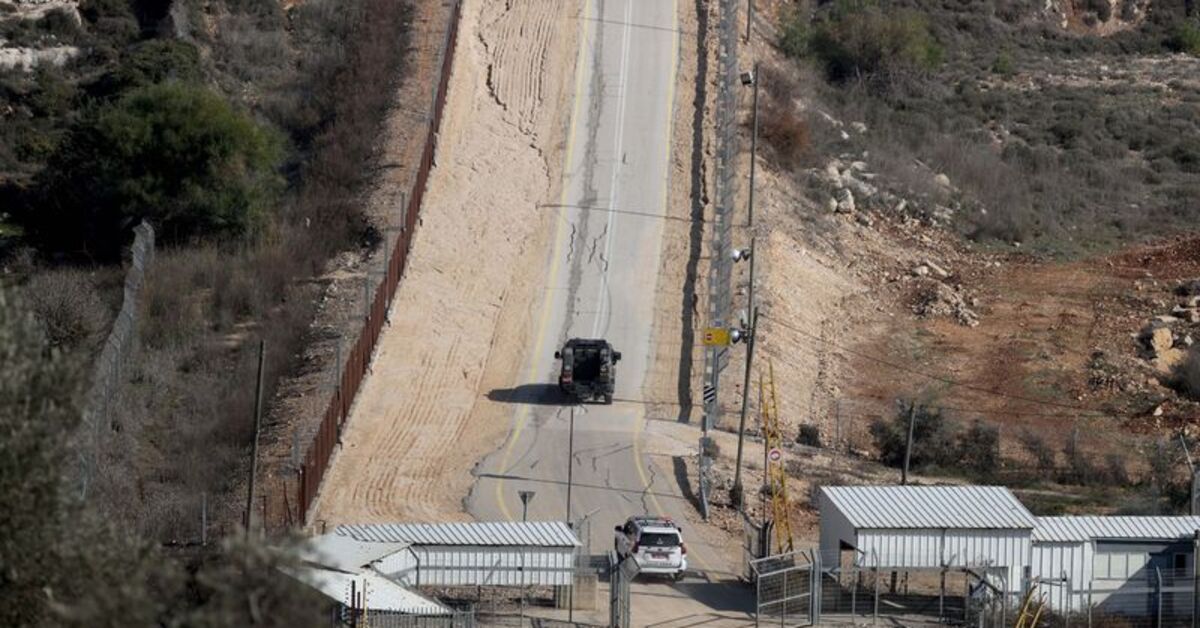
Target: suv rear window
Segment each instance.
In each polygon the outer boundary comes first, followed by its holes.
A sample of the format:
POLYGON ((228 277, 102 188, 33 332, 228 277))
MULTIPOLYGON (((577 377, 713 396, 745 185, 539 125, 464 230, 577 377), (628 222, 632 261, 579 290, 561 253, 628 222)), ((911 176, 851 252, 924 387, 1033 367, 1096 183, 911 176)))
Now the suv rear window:
POLYGON ((654 547, 676 547, 680 545, 679 535, 672 533, 643 533, 639 540, 639 546, 654 547))

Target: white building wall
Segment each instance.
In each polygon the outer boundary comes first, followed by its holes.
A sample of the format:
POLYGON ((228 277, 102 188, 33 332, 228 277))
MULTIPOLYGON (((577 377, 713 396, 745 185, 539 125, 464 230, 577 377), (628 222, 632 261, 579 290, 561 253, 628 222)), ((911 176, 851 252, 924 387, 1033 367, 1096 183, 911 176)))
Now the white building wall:
POLYGON ((821 562, 831 567, 836 564, 842 542, 855 546, 857 545, 855 530, 843 513, 832 504, 823 492, 820 495, 820 538, 821 562))
POLYGON ((916 530, 859 530, 855 545, 866 554, 857 561, 860 566, 869 567, 878 566, 886 569, 956 567, 1000 567, 1007 568, 1004 574, 1005 581, 992 583, 1013 593, 1020 591, 1022 573, 1030 552, 1030 530, 962 530, 920 529, 916 530))
MULTIPOLYGON (((1086 590, 1092 578, 1094 554, 1094 545, 1090 542, 1049 542, 1039 541, 1032 544, 1030 574, 1033 579, 1043 581, 1038 590, 1046 596, 1052 610, 1059 612, 1085 610, 1088 603, 1087 595, 1078 591, 1086 590), (1059 582, 1055 585, 1052 581, 1060 581, 1065 577, 1070 583, 1059 582)), ((1094 597, 1092 602, 1097 604, 1100 600, 1094 597)))
POLYGON ((395 553, 376 563, 375 567, 380 573, 405 586, 477 586, 565 585, 571 582, 574 548, 532 547, 480 547, 414 546, 407 550, 395 553))

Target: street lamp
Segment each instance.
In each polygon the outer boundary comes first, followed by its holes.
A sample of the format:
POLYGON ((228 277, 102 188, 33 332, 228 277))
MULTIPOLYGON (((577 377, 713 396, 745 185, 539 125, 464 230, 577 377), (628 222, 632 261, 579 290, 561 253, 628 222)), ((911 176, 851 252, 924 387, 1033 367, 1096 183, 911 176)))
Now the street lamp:
POLYGON ((527 519, 527 513, 528 505, 535 495, 535 491, 521 490, 518 493, 523 506, 522 515, 522 520, 524 523, 527 519))

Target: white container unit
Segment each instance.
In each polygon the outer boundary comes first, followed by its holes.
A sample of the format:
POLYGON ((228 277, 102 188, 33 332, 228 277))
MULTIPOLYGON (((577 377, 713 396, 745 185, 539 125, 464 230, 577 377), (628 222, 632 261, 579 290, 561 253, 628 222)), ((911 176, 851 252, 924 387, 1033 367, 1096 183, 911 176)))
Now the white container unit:
POLYGON ((823 487, 820 499, 821 522, 820 541, 822 568, 827 569, 850 562, 857 566, 896 570, 975 567, 1003 570, 1005 581, 992 584, 1014 593, 1020 591, 1021 577, 1028 560, 1035 517, 1004 487, 948 486, 874 486, 870 487, 823 487))

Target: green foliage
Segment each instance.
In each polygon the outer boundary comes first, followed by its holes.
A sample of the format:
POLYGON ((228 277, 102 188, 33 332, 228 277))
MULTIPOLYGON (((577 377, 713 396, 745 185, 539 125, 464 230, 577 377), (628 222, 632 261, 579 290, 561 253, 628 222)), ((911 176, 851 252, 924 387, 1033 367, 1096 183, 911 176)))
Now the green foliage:
POLYGON ((961 465, 979 477, 986 477, 996 472, 1000 467, 999 428, 976 420, 969 428, 960 435, 958 443, 958 451, 961 465))
POLYGON ((116 102, 101 107, 74 128, 49 165, 41 183, 50 204, 24 219, 29 230, 45 246, 73 251, 86 250, 95 255, 112 256, 118 251, 128 228, 145 218, 152 222, 166 243, 206 237, 239 237, 253 232, 260 227, 282 184, 276 170, 280 157, 280 144, 276 136, 205 88, 175 82, 138 88, 116 102))
POLYGON ((794 7, 782 15, 779 42, 779 47, 786 56, 793 58, 799 58, 805 56, 808 52, 810 44, 811 32, 809 25, 809 16, 798 7, 794 7))
POLYGON ((1006 52, 1002 52, 997 55, 992 64, 991 70, 995 74, 1006 77, 1011 77, 1016 73, 1015 64, 1012 55, 1006 52))
POLYGON ((1169 47, 1176 52, 1181 52, 1200 57, 1200 21, 1193 19, 1180 19, 1172 28, 1167 42, 1169 47))
MULTIPOLYGON (((913 422, 913 444, 910 460, 910 468, 914 470, 949 466, 958 461, 954 437, 940 409, 923 406, 916 406, 913 422)), ((869 427, 882 463, 895 467, 903 467, 906 446, 910 411, 914 402, 903 402, 891 420, 877 420, 869 427)))
POLYGON ((104 76, 99 85, 101 95, 110 95, 170 80, 188 83, 199 83, 204 80, 199 51, 193 44, 176 39, 160 38, 137 43, 122 54, 119 64, 104 76))
POLYGON ((822 447, 819 428, 817 425, 809 424, 800 425, 796 442, 803 445, 814 447, 822 447))
POLYGON ((0 461, 0 540, 0 625, 19 626, 38 622, 44 613, 43 590, 53 582, 46 549, 55 545, 61 500, 59 481, 62 462, 68 459, 63 443, 79 421, 73 399, 79 380, 77 368, 49 349, 30 313, 0 291, 0 461))
POLYGON ((923 14, 910 10, 885 9, 867 0, 841 0, 815 23, 809 49, 823 64, 829 79, 839 82, 881 75, 891 79, 907 73, 931 70, 942 62, 943 50, 931 33, 926 19, 923 14))

